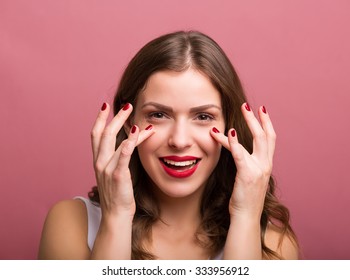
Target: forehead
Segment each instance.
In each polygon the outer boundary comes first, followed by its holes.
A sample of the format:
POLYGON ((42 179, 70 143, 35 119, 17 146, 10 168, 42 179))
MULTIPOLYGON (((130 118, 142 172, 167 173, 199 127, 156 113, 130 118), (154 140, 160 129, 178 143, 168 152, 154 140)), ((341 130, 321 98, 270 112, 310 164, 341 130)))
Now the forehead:
POLYGON ((180 105, 183 106, 197 106, 210 103, 221 107, 221 99, 220 94, 216 88, 213 85, 208 77, 199 71, 193 69, 189 69, 183 72, 167 71, 162 71, 154 73, 149 79, 143 92, 139 96, 138 104, 142 104, 148 102, 157 102, 166 104, 172 106, 180 105))

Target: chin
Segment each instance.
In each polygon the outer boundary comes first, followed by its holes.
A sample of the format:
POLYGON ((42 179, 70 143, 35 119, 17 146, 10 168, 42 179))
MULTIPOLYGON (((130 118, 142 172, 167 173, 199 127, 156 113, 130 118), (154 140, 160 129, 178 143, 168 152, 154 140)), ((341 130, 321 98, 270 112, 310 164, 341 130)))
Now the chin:
POLYGON ((176 199, 190 197, 201 195, 204 188, 204 185, 196 187, 193 183, 191 184, 187 184, 182 182, 176 183, 172 182, 167 184, 163 187, 160 183, 160 185, 156 185, 155 187, 157 190, 156 192, 166 196, 167 197, 176 199))

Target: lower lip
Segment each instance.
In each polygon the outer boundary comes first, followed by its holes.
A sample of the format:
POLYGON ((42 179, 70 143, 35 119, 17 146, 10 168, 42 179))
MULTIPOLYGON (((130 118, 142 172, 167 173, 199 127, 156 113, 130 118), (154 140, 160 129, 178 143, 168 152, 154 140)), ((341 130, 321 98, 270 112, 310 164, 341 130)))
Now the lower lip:
POLYGON ((166 173, 171 176, 177 178, 185 178, 191 176, 196 170, 199 164, 199 160, 196 164, 196 165, 189 169, 188 170, 180 171, 172 169, 165 165, 163 161, 161 159, 160 161, 162 166, 166 173))

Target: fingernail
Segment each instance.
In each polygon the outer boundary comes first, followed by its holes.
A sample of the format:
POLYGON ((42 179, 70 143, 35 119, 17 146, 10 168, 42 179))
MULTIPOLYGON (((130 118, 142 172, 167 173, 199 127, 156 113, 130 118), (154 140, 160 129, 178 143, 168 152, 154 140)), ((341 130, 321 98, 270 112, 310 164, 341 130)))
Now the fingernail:
POLYGON ((234 137, 236 136, 236 132, 233 128, 233 130, 231 130, 231 136, 234 137))
POLYGON ((130 103, 128 103, 124 105, 122 109, 122 110, 126 111, 130 106, 130 103))
POLYGON ((220 132, 217 128, 213 127, 212 130, 214 133, 219 133, 220 132))
POLYGON ((150 130, 154 127, 151 125, 150 125, 146 127, 145 130, 150 130))
POLYGON ((131 132, 132 134, 136 132, 136 125, 134 125, 131 130, 131 132))
POLYGON ((107 108, 107 104, 105 103, 104 102, 101 108, 101 111, 103 111, 107 108))
POLYGON ((267 112, 265 106, 262 106, 262 110, 264 114, 265 113, 266 115, 267 112))
POLYGON ((250 107, 248 103, 245 104, 245 108, 247 111, 251 111, 250 107))

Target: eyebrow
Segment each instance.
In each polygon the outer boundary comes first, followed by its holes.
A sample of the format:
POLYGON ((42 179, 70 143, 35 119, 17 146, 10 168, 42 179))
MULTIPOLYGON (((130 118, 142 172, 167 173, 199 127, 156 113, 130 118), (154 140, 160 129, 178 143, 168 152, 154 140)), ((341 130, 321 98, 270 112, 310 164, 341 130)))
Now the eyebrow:
MULTIPOLYGON (((172 107, 167 106, 159 103, 153 102, 148 102, 144 104, 143 104, 141 108, 141 109, 148 106, 153 106, 159 109, 164 111, 173 112, 173 111, 172 107)), ((214 104, 208 104, 199 106, 191 108, 190 107, 190 112, 196 112, 201 111, 212 108, 216 108, 220 110, 221 112, 222 108, 221 107, 214 104)))

